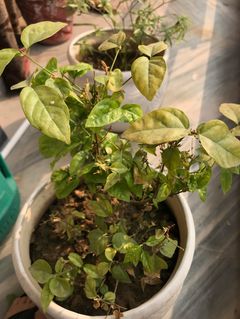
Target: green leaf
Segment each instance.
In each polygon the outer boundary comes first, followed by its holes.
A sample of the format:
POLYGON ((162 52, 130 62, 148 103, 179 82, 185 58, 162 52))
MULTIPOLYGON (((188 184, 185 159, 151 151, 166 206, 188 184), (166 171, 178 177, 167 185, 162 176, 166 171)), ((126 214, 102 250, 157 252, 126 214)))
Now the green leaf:
POLYGON ((60 273, 62 272, 64 267, 66 263, 63 257, 60 257, 55 264, 55 271, 56 273, 60 273))
POLYGON ((181 161, 180 152, 178 148, 171 148, 173 147, 165 149, 162 153, 162 160, 164 165, 170 170, 175 170, 180 167, 181 163, 181 161))
POLYGON ((13 58, 20 55, 20 53, 17 49, 9 48, 8 49, 4 49, 0 50, 0 77, 4 71, 5 67, 11 62, 13 58))
POLYGON ((232 172, 230 170, 221 168, 220 175, 220 180, 223 193, 227 193, 231 188, 232 184, 232 172))
POLYGON ((97 201, 89 201, 89 207, 97 216, 102 217, 107 217, 113 214, 111 213, 113 212, 111 203, 106 199, 102 198, 97 201))
POLYGON ((89 276, 92 278, 97 279, 101 278, 100 277, 97 272, 97 268, 96 265, 90 264, 85 264, 83 268, 84 272, 89 276))
POLYGON ((178 241, 170 238, 167 238, 162 242, 160 250, 161 254, 165 256, 165 257, 172 258, 178 245, 178 241))
POLYGON ((132 264, 136 267, 138 263, 140 260, 141 255, 142 251, 142 249, 140 245, 132 245, 126 249, 126 253, 124 259, 124 263, 134 263, 132 264))
POLYGON ((112 171, 120 174, 123 174, 128 171, 128 168, 120 161, 116 161, 112 163, 111 167, 110 167, 112 171))
POLYGON ((71 252, 68 256, 68 258, 71 262, 71 263, 79 268, 82 268, 83 264, 83 262, 81 256, 79 254, 71 252))
POLYGON ((128 249, 134 245, 134 241, 127 235, 123 233, 119 232, 115 234, 114 234, 112 238, 112 244, 114 248, 118 251, 122 253, 126 253, 128 249))
POLYGON ((61 78, 57 78, 53 79, 54 78, 50 78, 46 80, 45 85, 52 88, 64 99, 66 99, 65 102, 67 105, 66 101, 68 101, 67 98, 71 98, 70 94, 75 94, 71 91, 72 89, 70 83, 66 80, 61 78))
POLYGON ((86 159, 86 152, 82 151, 80 151, 74 155, 70 163, 69 170, 70 175, 72 176, 76 175, 80 177, 82 174, 82 169, 85 163, 86 159))
POLYGON ((141 106, 137 104, 126 104, 122 106, 122 108, 123 116, 121 120, 126 121, 124 122, 129 122, 129 123, 133 122, 137 120, 143 116, 143 112, 141 106))
POLYGON ((57 170, 52 173, 51 180, 54 184, 56 195, 59 198, 63 198, 69 195, 78 185, 80 181, 79 178, 74 178, 69 176, 68 172, 64 170, 57 170))
POLYGON ((121 90, 123 82, 123 75, 120 69, 115 69, 115 70, 110 72, 109 75, 108 81, 107 88, 113 92, 117 92, 121 90))
POLYGON ((130 141, 134 141, 140 143, 153 145, 158 144, 180 140, 182 138, 188 135, 189 131, 189 123, 188 119, 184 113, 180 110, 172 108, 162 108, 151 112, 145 115, 140 119, 131 124, 130 128, 125 131, 122 136, 130 141))
POLYGON ((69 112, 67 106, 62 99, 55 90, 46 86, 39 86, 35 88, 35 90, 30 87, 26 87, 21 91, 20 98, 24 113, 31 124, 38 129, 44 134, 48 136, 56 139, 66 143, 66 144, 70 144, 70 137, 69 112))
POLYGON ((68 152, 68 148, 66 144, 65 143, 50 137, 43 135, 41 135, 39 139, 39 148, 40 152, 45 158, 58 157, 66 155, 68 152), (54 148, 53 146, 54 144, 54 148))
POLYGON ((49 283, 49 288, 52 294, 59 298, 63 298, 65 299, 69 297, 73 292, 73 288, 70 284, 68 280, 66 278, 54 277, 56 278, 52 278, 49 283))
POLYGON ((131 194, 128 188, 128 186, 126 182, 124 181, 122 181, 115 184, 115 185, 108 189, 108 193, 112 196, 118 198, 116 199, 122 200, 128 202, 130 201, 130 198, 131 194))
POLYGON ((52 300, 53 300, 54 296, 51 292, 49 288, 49 284, 47 283, 45 283, 41 292, 41 306, 44 313, 46 312, 49 305, 52 300))
POLYGON ((222 103, 219 109, 222 114, 226 117, 233 121, 234 123, 239 124, 240 122, 240 104, 228 103, 222 103))
POLYGON ((29 85, 29 80, 24 80, 22 81, 21 81, 16 84, 11 86, 10 89, 12 90, 21 89, 29 85))
POLYGON ((158 192, 155 199, 153 200, 155 205, 157 206, 158 203, 163 201, 167 199, 171 193, 171 189, 169 185, 165 183, 164 183, 159 187, 158 192))
POLYGON ((115 303, 116 297, 115 293, 110 291, 109 291, 104 294, 104 298, 103 299, 107 302, 111 303, 115 303))
MULTIPOLYGON (((50 73, 57 71, 58 66, 57 65, 57 60, 55 57, 50 59, 44 69, 39 71, 34 77, 32 80, 32 82, 33 86, 38 85, 44 85, 47 80, 51 77, 51 74, 49 74, 50 71, 50 73), (48 70, 49 72, 47 72, 48 70)), ((54 81, 52 78, 50 79, 54 81)))
POLYGON ((145 96, 150 102, 154 97, 161 85, 166 71, 166 65, 165 60, 161 57, 153 57, 150 59, 144 56, 138 58, 132 63, 131 70, 132 78, 137 88, 141 93, 144 97, 145 96))
POLYGON ((44 22, 39 22, 34 24, 28 25, 22 32, 21 37, 21 41, 25 48, 27 49, 31 47, 34 44, 50 37, 56 33, 67 25, 68 24, 60 22, 42 21, 44 22))
POLYGON ((159 272, 163 269, 167 269, 168 267, 167 263, 160 257, 155 254, 151 255, 146 251, 142 251, 141 258, 141 259, 144 269, 147 273, 155 273, 159 272))
POLYGON ((115 256, 117 251, 115 251, 117 250, 111 247, 109 247, 105 249, 105 256, 107 259, 107 260, 111 261, 113 260, 115 256))
POLYGON ((101 127, 112 123, 117 121, 121 118, 122 114, 122 111, 120 107, 120 103, 118 101, 108 98, 102 100, 94 106, 90 113, 86 122, 86 127, 101 127))
POLYGON ((118 182, 120 181, 120 175, 118 173, 112 172, 114 173, 109 174, 106 180, 105 186, 104 187, 104 191, 106 191, 113 186, 118 182))
POLYGON ((110 76, 104 75, 98 75, 100 76, 96 76, 95 75, 94 80, 99 83, 105 85, 103 86, 107 85, 109 77, 110 76))
POLYGON ((145 243, 147 246, 152 247, 159 245, 165 238, 165 235, 163 230, 159 229, 157 231, 156 229, 156 234, 152 236, 149 237, 145 243))
POLYGON ((92 299, 93 299, 97 297, 96 286, 96 281, 92 278, 93 277, 87 276, 85 283, 85 285, 84 290, 87 297, 87 298, 92 299))
POLYGON ((101 263, 97 264, 97 272, 100 278, 104 277, 106 275, 110 268, 110 264, 107 262, 99 262, 101 263))
POLYGON ((162 41, 154 43, 147 45, 139 45, 138 47, 139 51, 146 55, 150 58, 153 56, 158 54, 166 50, 167 49, 167 45, 162 41))
POLYGON ((35 280, 37 280, 40 284, 44 284, 49 281, 52 277, 52 269, 48 262, 42 259, 37 259, 30 267, 30 271, 35 280))
POLYGON ((86 274, 91 277, 95 279, 100 279, 104 277, 107 273, 108 272, 110 267, 109 263, 105 262, 101 262, 97 265, 89 264, 85 264, 83 268, 86 274))
POLYGON ((216 162, 220 167, 225 168, 229 168, 234 167, 240 165, 240 141, 235 137, 231 133, 225 123, 219 120, 212 120, 202 124, 197 129, 202 146, 205 150, 216 162))
POLYGON ((102 51, 106 51, 115 48, 121 48, 122 45, 126 38, 126 36, 124 32, 121 31, 116 34, 113 35, 103 42, 98 48, 98 50, 102 51))
POLYGON ((108 239, 107 237, 102 230, 98 229, 93 229, 95 230, 90 231, 88 235, 88 237, 90 244, 90 249, 97 255, 99 255, 104 252, 107 247, 108 243, 108 239))
POLYGON ((119 281, 119 282, 126 283, 131 283, 131 281, 127 273, 122 267, 121 265, 114 265, 111 270, 113 278, 119 281))
POLYGON ((75 79, 77 77, 81 77, 85 75, 88 72, 93 70, 93 68, 90 64, 82 62, 81 63, 77 63, 79 64, 65 66, 60 68, 61 73, 63 74, 67 73, 72 77, 75 79))

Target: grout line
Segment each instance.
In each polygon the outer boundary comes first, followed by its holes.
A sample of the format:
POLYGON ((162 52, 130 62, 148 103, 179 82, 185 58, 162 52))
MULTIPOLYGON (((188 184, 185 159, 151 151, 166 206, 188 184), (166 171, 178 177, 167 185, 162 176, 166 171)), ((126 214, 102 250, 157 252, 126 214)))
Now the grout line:
POLYGON ((5 160, 6 158, 12 150, 21 137, 25 132, 30 125, 28 121, 28 120, 25 119, 23 122, 12 137, 3 149, 1 153, 2 156, 5 160))

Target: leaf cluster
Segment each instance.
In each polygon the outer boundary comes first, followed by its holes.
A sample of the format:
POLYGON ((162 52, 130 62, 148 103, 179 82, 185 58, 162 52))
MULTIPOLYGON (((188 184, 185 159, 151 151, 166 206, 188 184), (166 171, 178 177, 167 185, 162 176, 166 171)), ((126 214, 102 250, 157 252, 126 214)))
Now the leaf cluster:
MULTIPOLYGON (((65 198, 80 185, 84 185, 88 188, 89 196, 84 212, 75 210, 62 221, 59 232, 67 235, 67 241, 82 235, 74 218, 84 219, 85 212, 90 210, 91 228, 85 232, 89 248, 86 254, 80 255, 72 252, 66 259, 60 258, 53 267, 43 260, 36 261, 31 267, 31 273, 42 286, 42 305, 45 310, 54 297, 60 300, 67 298, 73 293, 78 277, 83 278, 85 295, 92 300, 95 306, 114 311, 119 309, 116 303, 116 295, 118 282, 129 284, 134 279, 136 267, 142 269, 141 283, 143 288, 147 284, 156 284, 160 279, 162 271, 168 267, 168 261, 174 254, 179 242, 170 234, 169 224, 159 228, 147 224, 144 234, 129 233, 130 225, 125 225, 119 218, 116 208, 118 202, 137 202, 144 206, 148 202, 151 211, 158 208, 160 203, 172 195, 187 191, 199 193, 200 197, 204 200, 214 164, 221 168, 221 182, 224 193, 230 189, 233 174, 239 174, 240 156, 239 126, 240 118, 240 104, 222 104, 219 111, 236 125, 230 129, 223 121, 216 119, 201 123, 195 130, 190 127, 189 120, 184 111, 171 107, 160 108, 144 115, 139 104, 123 104, 124 90, 121 71, 113 67, 125 40, 124 32, 119 32, 101 45, 100 50, 116 49, 116 54, 112 65, 106 68, 106 76, 94 78, 93 83, 87 83, 80 88, 74 81, 88 72, 92 72, 92 66, 86 63, 81 63, 71 66, 59 66, 56 58, 52 58, 45 67, 39 66, 27 81, 16 86, 23 87, 20 97, 24 112, 30 123, 42 133, 39 143, 41 153, 48 158, 52 158, 52 168, 62 156, 70 155, 70 166, 52 171, 52 178, 58 198, 65 198), (129 127, 121 136, 111 131, 111 124, 118 121, 129 123, 129 127), (185 138, 199 145, 197 153, 191 148, 187 150, 182 147, 185 138), (148 161, 149 154, 156 156, 157 164, 155 168, 148 161), (114 279, 115 287, 107 287, 105 281, 110 276, 114 279), (137 143, 138 147, 133 151, 131 142, 137 143), (86 259, 90 253, 94 261, 86 259)), ((162 41, 152 44, 139 46, 139 50, 143 55, 133 62, 132 69, 133 80, 140 91, 151 100, 161 83, 165 67, 164 60, 159 55, 166 46, 162 41)), ((6 49, 0 50, 0 72, 16 55, 25 56, 32 60, 28 53, 29 47, 58 31, 64 24, 45 22, 26 27, 21 37, 25 50, 6 49)))

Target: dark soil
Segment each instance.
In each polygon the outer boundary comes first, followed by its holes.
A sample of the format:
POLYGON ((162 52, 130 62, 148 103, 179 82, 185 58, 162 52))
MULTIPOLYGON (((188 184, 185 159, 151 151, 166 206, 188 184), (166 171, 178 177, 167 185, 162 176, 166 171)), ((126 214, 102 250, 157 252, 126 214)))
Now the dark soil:
MULTIPOLYGON (((87 237, 88 232, 96 227, 96 222, 95 215, 88 209, 87 202, 92 196, 85 190, 81 190, 76 191, 65 199, 61 200, 55 200, 43 216, 32 237, 30 251, 32 263, 39 258, 43 258, 49 262, 53 268, 58 258, 62 257, 66 258, 70 252, 77 252, 84 258, 84 262, 92 262, 96 261, 96 257, 89 250, 89 245, 87 237), (73 218, 71 213, 74 209, 85 213, 85 219, 73 218), (65 223, 74 220, 74 226, 66 231, 65 223)), ((158 209, 153 208, 150 204, 136 201, 129 203, 113 200, 114 214, 105 220, 107 226, 121 222, 126 229, 128 234, 133 237, 138 242, 142 242, 154 233, 155 228, 160 228, 173 225, 170 235, 173 238, 179 239, 179 234, 175 219, 167 205, 163 202, 158 209)), ((144 275, 141 263, 135 268, 135 277, 131 276, 132 284, 119 284, 117 290, 117 295, 116 304, 120 305, 123 309, 128 310, 136 307, 149 299, 161 289, 167 282, 175 266, 178 254, 177 249, 172 259, 165 258, 168 264, 168 269, 161 271, 160 279, 154 280, 151 284, 146 284, 143 291, 140 280, 144 275)), ((92 315, 106 315, 106 312, 99 308, 94 310, 92 300, 86 298, 83 290, 84 284, 83 278, 77 278, 73 296, 62 302, 55 301, 65 308, 81 314, 92 315)), ((113 292, 115 283, 110 275, 105 282, 109 287, 113 292)))

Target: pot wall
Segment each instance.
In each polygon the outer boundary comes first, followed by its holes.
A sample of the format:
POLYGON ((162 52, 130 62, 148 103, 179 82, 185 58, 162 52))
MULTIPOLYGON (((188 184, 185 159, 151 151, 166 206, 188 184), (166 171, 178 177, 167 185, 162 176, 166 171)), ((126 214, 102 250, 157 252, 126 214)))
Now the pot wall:
MULTIPOLYGON (((161 86, 157 92, 156 95, 152 101, 148 101, 138 90, 135 85, 132 79, 127 82, 124 86, 125 95, 126 97, 123 103, 126 104, 140 104, 145 114, 149 112, 160 107, 163 100, 164 94, 165 93, 168 81, 168 69, 167 69, 161 86)), ((74 45, 85 37, 89 36, 94 31, 89 31, 79 35, 73 39, 69 46, 68 51, 68 59, 71 64, 76 64, 80 62, 79 55, 79 45, 74 45)), ((118 132, 123 132, 129 125, 125 123, 114 123, 111 127, 113 131, 118 132)), ((91 82, 93 77, 91 71, 82 78, 78 80, 80 85, 84 83, 87 79, 91 82)), ((123 82, 127 81, 131 76, 131 71, 123 71, 123 82)), ((100 70, 94 70, 95 76, 104 75, 104 72, 100 70)), ((164 55, 165 62, 167 62, 169 57, 169 53, 167 50, 164 55)), ((112 33, 112 31, 108 29, 104 30, 109 33, 109 37, 112 33)), ((92 42, 94 45, 94 38, 92 42)))
MULTIPOLYGON (((183 197, 178 195, 168 200, 169 205, 173 211, 177 221, 180 233, 180 246, 184 248, 184 252, 180 250, 176 266, 172 275, 164 287, 155 295, 149 300, 138 307, 125 312, 123 318, 128 319, 168 319, 171 310, 178 296, 191 265, 195 246, 195 233, 193 221, 190 209, 186 201, 183 197)), ((54 190, 52 184, 45 182, 36 189, 24 206, 20 214, 15 227, 14 236, 13 259, 14 267, 19 281, 23 289, 36 305, 40 306, 40 287, 30 274, 29 269, 31 263, 29 253, 31 235, 39 221, 42 215, 54 198, 54 190)), ((105 316, 91 316, 83 315, 64 309, 52 301, 47 311, 48 318, 59 319, 105 319, 105 316)), ((112 316, 108 316, 109 319, 116 319, 112 316)))

